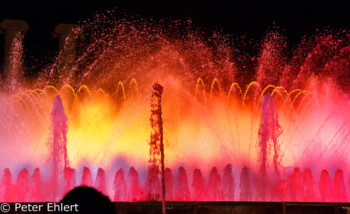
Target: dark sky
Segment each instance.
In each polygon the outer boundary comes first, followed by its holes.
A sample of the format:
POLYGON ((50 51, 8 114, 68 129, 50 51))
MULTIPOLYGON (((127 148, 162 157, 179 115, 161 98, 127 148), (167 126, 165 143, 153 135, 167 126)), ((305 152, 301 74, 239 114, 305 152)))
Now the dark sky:
MULTIPOLYGON (((321 29, 328 26, 334 29, 345 28, 349 29, 350 19, 350 6, 344 2, 328 1, 318 1, 314 3, 305 0, 303 2, 283 0, 278 3, 274 2, 258 1, 260 2, 246 0, 244 1, 226 1, 218 0, 214 1, 194 0, 155 0, 142 1, 137 0, 27 0, 3 0, 0 6, 0 21, 6 18, 17 19, 23 19, 27 21, 30 26, 25 38, 25 52, 27 56, 41 57, 47 52, 57 52, 58 40, 52 37, 52 31, 57 23, 78 23, 78 21, 83 19, 92 18, 96 11, 100 12, 114 8, 129 15, 137 15, 145 17, 152 17, 156 19, 181 19, 183 20, 192 19, 193 25, 206 29, 210 31, 217 28, 222 29, 225 33, 238 34, 247 33, 259 37, 263 37, 267 29, 273 26, 273 22, 277 26, 284 30, 289 42, 293 44, 298 42, 303 35, 308 34, 312 34, 317 28, 321 29)), ((3 52, 3 36, 0 36, 0 42, 1 52, 3 52)))

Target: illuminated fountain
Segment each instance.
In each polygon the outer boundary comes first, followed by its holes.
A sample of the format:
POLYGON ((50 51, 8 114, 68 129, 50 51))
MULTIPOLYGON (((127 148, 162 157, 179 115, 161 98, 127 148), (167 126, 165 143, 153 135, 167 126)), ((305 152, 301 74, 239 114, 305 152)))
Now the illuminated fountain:
MULTIPOLYGON (((161 179, 158 168, 152 174, 153 164, 149 165, 150 155, 150 135, 154 130, 149 121, 150 115, 149 100, 154 82, 159 82, 164 88, 162 99, 162 112, 164 139, 165 167, 164 171, 165 199, 179 201, 257 201, 349 201, 349 136, 350 130, 349 97, 350 41, 348 32, 324 32, 303 40, 293 52, 291 57, 287 57, 285 39, 275 31, 267 34, 258 56, 237 53, 226 35, 214 34, 210 39, 188 27, 186 23, 174 22, 167 26, 151 21, 115 20, 105 15, 82 26, 82 33, 76 40, 77 52, 75 65, 69 64, 69 69, 64 69, 62 54, 59 62, 49 65, 35 77, 23 77, 22 66, 13 66, 14 70, 2 79, 0 119, 0 168, 2 172, 1 201, 36 201, 59 200, 64 193, 79 185, 93 186, 116 201, 131 201, 160 200, 161 179), (47 196, 46 191, 54 192, 52 196, 47 196)), ((20 63, 22 55, 21 39, 16 39, 11 57, 13 63, 20 63)))

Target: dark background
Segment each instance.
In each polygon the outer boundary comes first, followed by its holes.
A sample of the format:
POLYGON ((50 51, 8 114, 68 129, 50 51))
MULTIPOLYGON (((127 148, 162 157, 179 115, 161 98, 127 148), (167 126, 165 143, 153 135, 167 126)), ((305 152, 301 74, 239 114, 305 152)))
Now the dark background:
MULTIPOLYGON (((25 37, 24 44, 26 60, 35 62, 36 60, 55 55, 58 48, 57 38, 52 38, 52 32, 57 23, 71 23, 76 24, 85 19, 92 18, 96 11, 100 13, 109 9, 114 9, 127 15, 135 15, 143 17, 151 17, 155 19, 179 19, 184 20, 191 19, 194 27, 199 27, 209 32, 213 30, 222 29, 224 33, 238 35, 246 33, 262 39, 267 30, 274 26, 278 26, 282 30, 291 46, 298 43, 303 35, 314 33, 316 29, 322 29, 328 27, 332 29, 349 28, 350 12, 350 7, 347 1, 339 2, 334 1, 302 2, 285 0, 280 2, 252 1, 224 1, 220 0, 212 1, 190 0, 169 0, 151 0, 145 1, 135 0, 34 0, 9 0, 0 2, 0 21, 6 18, 13 19, 21 19, 26 20, 30 27, 25 37)), ((0 57, 3 58, 3 35, 0 35, 0 57)))

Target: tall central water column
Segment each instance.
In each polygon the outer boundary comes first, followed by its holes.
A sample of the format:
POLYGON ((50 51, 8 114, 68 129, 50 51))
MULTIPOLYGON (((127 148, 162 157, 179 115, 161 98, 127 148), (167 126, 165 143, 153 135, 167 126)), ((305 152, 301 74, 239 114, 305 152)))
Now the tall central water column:
POLYGON ((51 113, 52 127, 52 137, 51 135, 52 151, 53 155, 52 156, 52 179, 53 190, 53 195, 55 198, 57 194, 58 180, 58 176, 64 169, 69 167, 69 163, 66 146, 67 142, 67 137, 66 137, 68 129, 67 122, 67 118, 65 114, 63 104, 59 95, 54 98, 53 104, 53 108, 51 113))
POLYGON ((163 92, 163 88, 160 84, 156 83, 153 86, 151 101, 151 116, 150 120, 152 129, 150 141, 150 148, 149 173, 150 177, 148 178, 151 187, 157 185, 152 185, 156 182, 157 184, 157 179, 159 172, 161 172, 162 188, 162 208, 163 214, 167 213, 166 212, 165 203, 165 188, 164 165, 164 157, 163 134, 163 129, 161 103, 161 96, 163 92))
POLYGON ((280 175, 279 170, 279 164, 280 160, 279 149, 279 145, 277 139, 279 135, 280 135, 282 131, 278 121, 278 116, 275 107, 273 98, 268 94, 264 95, 262 103, 261 120, 258 133, 259 139, 259 149, 260 175, 261 177, 258 194, 258 200, 266 200, 265 195, 267 182, 268 155, 270 154, 269 150, 272 146, 273 152, 273 156, 272 160, 274 169, 275 171, 276 177, 278 180, 280 175), (271 141, 273 145, 267 145, 271 141))

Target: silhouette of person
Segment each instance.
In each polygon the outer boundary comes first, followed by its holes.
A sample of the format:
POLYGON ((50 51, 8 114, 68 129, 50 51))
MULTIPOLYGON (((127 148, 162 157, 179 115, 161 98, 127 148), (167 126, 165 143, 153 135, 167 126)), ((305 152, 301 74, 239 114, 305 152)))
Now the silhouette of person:
MULTIPOLYGON (((89 214, 117 214, 116 210, 115 205, 111 202, 109 198, 105 196, 104 195, 93 188, 89 187, 81 186, 75 188, 66 194, 62 200, 59 202, 65 205, 72 205, 76 204, 79 206, 77 207, 78 211, 77 212, 74 210, 70 213, 89 214)), ((63 212, 55 212, 58 213, 65 213, 63 212)))

